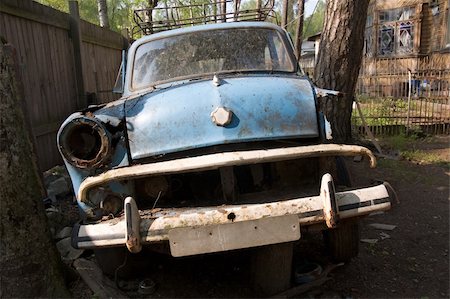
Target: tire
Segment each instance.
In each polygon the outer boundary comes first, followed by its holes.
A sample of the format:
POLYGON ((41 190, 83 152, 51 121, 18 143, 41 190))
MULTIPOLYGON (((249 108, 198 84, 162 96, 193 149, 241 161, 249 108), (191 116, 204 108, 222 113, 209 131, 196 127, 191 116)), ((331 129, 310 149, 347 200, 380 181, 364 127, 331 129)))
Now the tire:
POLYGON ((345 161, 342 157, 336 157, 336 173, 337 171, 335 186, 340 186, 351 187, 352 183, 351 181, 351 177, 346 166, 345 161))
MULTIPOLYGON (((335 262, 350 262, 350 260, 358 255, 359 251, 360 233, 359 220, 357 218, 340 221, 336 228, 324 231, 324 237, 325 245, 330 255, 335 262)), ((345 160, 341 157, 336 157, 336 162, 337 182, 335 182, 335 186, 340 186, 351 187, 352 185, 351 178, 345 163, 345 160)))
POLYGON ((264 246, 253 249, 253 253, 251 261, 251 279, 254 293, 258 296, 264 297, 271 296, 286 290, 290 287, 292 272, 292 263, 294 246, 294 242, 286 242, 288 243, 283 243, 264 246))
POLYGON ((358 255, 359 249, 360 236, 359 219, 353 219, 351 220, 346 220, 339 223, 337 228, 327 230, 323 232, 324 236, 325 245, 329 254, 335 262, 350 262, 350 260, 358 255))
POLYGON ((129 257, 129 253, 125 247, 119 247, 115 248, 110 248, 94 249, 94 254, 98 265, 104 274, 113 277, 116 275, 116 270, 118 276, 124 278, 129 277, 132 272, 132 268, 130 264, 129 257))
POLYGON ((160 252, 155 251, 153 247, 144 246, 140 253, 130 253, 126 247, 122 247, 104 248, 94 249, 94 254, 98 265, 104 274, 106 274, 112 277, 129 278, 134 278, 140 275, 141 271, 147 271, 154 266, 156 261, 167 255, 160 252))

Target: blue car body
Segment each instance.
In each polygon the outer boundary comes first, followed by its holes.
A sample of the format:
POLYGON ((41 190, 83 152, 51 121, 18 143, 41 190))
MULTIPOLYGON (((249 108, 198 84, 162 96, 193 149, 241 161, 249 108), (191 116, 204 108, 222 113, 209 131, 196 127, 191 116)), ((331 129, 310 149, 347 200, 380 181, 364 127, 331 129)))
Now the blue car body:
MULTIPOLYGON (((73 114, 63 123, 58 133, 58 145, 71 178, 83 220, 74 230, 72 238, 73 246, 78 248, 127 247, 130 252, 140 252, 143 243, 148 245, 169 240, 171 255, 183 256, 238 249, 294 241, 300 239, 300 226, 320 224, 325 228, 336 228, 339 219, 362 216, 372 212, 390 209, 389 195, 384 184, 355 190, 336 191, 333 174, 340 185, 349 185, 339 178, 335 165, 337 156, 366 155, 372 167, 376 165, 375 156, 365 147, 329 143, 332 131, 324 116, 318 110, 317 97, 337 92, 317 89, 301 71, 294 56, 292 44, 286 31, 270 23, 254 22, 239 22, 197 26, 167 31, 145 37, 133 43, 123 64, 123 95, 121 99, 101 106, 94 106, 73 114)), ((349 238, 352 248, 359 243, 359 237, 349 238)), ((353 250, 347 256, 355 256, 358 252, 353 250)))
POLYGON ((156 155, 221 144, 247 142, 262 140, 307 137, 315 137, 319 136, 314 95, 309 81, 295 76, 269 75, 244 75, 223 78, 220 86, 213 86, 211 79, 184 83, 162 90, 158 90, 125 102, 125 113, 131 158, 138 159, 156 155), (225 107, 233 112, 232 120, 227 126, 212 126, 210 114, 214 107, 225 107))
MULTIPOLYGON (((78 112, 71 115, 61 127, 58 136, 58 142, 65 138, 63 128, 73 119, 85 115, 86 111, 103 123, 115 127, 122 125, 126 133, 121 136, 109 161, 97 168, 79 168, 68 162, 64 154, 63 157, 73 182, 74 191, 76 195, 82 181, 88 177, 109 169, 128 166, 138 162, 142 159, 222 144, 236 144, 267 140, 319 137, 319 116, 317 112, 314 88, 308 79, 298 69, 290 74, 276 73, 232 73, 219 75, 220 83, 217 87, 212 83, 212 75, 206 75, 201 78, 179 80, 167 82, 142 90, 132 90, 129 75, 125 76, 125 85, 122 98, 103 106, 89 108, 84 112, 78 112), (210 114, 214 107, 225 107, 233 113, 231 122, 225 126, 212 126, 210 114)), ((147 36, 135 42, 129 49, 127 61, 131 63, 138 47, 153 40, 200 31, 240 28, 269 28, 277 31, 283 36, 292 56, 291 42, 286 32, 277 26, 268 23, 256 22, 243 22, 198 26, 173 30, 147 36)), ((110 189, 123 195, 131 192, 132 186, 126 182, 110 184, 110 189)), ((93 215, 92 208, 82 201, 78 201, 82 214, 93 215)), ((133 73, 132 64, 128 62, 126 74, 133 73)))

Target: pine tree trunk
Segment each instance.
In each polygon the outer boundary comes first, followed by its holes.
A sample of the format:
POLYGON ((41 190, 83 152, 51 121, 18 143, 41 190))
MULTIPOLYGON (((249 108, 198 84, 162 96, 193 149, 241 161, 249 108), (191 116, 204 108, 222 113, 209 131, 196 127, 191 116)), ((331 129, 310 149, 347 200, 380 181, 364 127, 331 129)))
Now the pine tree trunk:
POLYGON ((301 56, 301 51, 303 35, 304 12, 304 0, 298 0, 298 16, 296 32, 295 43, 295 52, 297 60, 300 60, 301 56))
POLYGON ((227 4, 226 0, 220 0, 220 9, 222 22, 226 22, 226 21, 227 15, 226 17, 227 4))
POLYGON ((99 22, 101 27, 108 28, 110 27, 109 22, 107 10, 107 4, 106 0, 97 0, 98 6, 99 22))
POLYGON ((44 210, 42 199, 43 191, 34 157, 30 140, 26 127, 23 109, 23 99, 20 86, 13 48, 0 42, 0 186, 0 297, 67 297, 69 294, 65 287, 61 269, 61 262, 55 246, 51 239, 44 210))
POLYGON ((347 142, 351 140, 351 120, 352 104, 362 57, 362 53, 364 38, 364 32, 369 0, 327 0, 326 13, 320 43, 320 48, 317 63, 315 69, 315 84, 321 88, 337 90, 343 93, 343 97, 328 97, 321 100, 321 108, 330 122, 333 133, 333 138, 335 142, 347 142))
POLYGON ((281 26, 283 29, 287 29, 288 15, 288 10, 289 0, 283 0, 282 5, 281 26))

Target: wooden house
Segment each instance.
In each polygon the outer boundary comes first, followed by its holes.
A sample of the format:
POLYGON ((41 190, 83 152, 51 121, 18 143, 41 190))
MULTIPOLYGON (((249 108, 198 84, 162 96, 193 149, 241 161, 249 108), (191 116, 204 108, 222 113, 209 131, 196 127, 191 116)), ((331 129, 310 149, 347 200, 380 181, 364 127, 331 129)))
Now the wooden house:
POLYGON ((419 97, 448 98, 450 85, 450 37, 449 0, 371 0, 369 6, 365 30, 364 55, 358 85, 358 93, 373 97, 404 97, 408 96, 410 85, 412 96, 419 97))
MULTIPOLYGON (((450 98, 450 39, 449 0, 371 0, 369 5, 365 31, 363 58, 357 89, 357 93, 370 97, 407 97, 411 85, 411 95, 417 97, 450 98)), ((300 64, 304 71, 311 75, 314 71, 313 59, 309 56, 301 57, 300 64)), ((320 33, 306 39, 314 42, 317 56, 320 39, 320 33)))
POLYGON ((308 76, 313 77, 315 65, 317 60, 319 50, 321 33, 320 32, 308 37, 303 41, 302 46, 302 53, 300 58, 299 63, 303 70, 308 76))

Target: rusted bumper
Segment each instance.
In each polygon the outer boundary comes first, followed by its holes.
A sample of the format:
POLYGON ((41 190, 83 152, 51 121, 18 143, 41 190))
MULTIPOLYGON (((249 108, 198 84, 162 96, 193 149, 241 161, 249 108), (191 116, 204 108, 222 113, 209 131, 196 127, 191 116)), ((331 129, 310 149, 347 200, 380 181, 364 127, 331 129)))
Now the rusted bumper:
POLYGON ((326 173, 322 178, 320 192, 317 196, 305 197, 260 204, 233 205, 196 208, 188 208, 159 209, 139 211, 132 198, 126 198, 124 210, 124 216, 94 224, 86 225, 78 225, 74 231, 73 240, 73 247, 86 248, 125 246, 132 252, 138 252, 143 244, 149 244, 165 240, 169 241, 173 255, 178 256, 236 249, 290 241, 297 239, 301 236, 294 231, 286 233, 280 230, 267 232, 271 225, 278 224, 289 230, 295 225, 288 226, 293 217, 298 220, 298 227, 318 223, 324 223, 330 228, 335 227, 340 219, 362 216, 372 212, 390 209, 390 201, 388 191, 384 184, 365 188, 341 192, 335 192, 332 176, 326 173), (174 244, 177 232, 193 232, 192 236, 200 240, 184 240, 188 243, 211 244, 206 246, 195 247, 187 251, 177 251, 175 247, 181 244, 174 244), (264 229, 257 238, 251 238, 259 227, 264 229), (252 232, 247 231, 250 227, 256 230, 252 232), (240 238, 243 242, 232 242, 240 238), (267 222, 267 219, 274 219, 274 222, 267 222), (242 234, 235 232, 237 227, 242 234), (209 238, 215 242, 208 242, 209 238), (221 235, 222 228, 225 233, 221 235))
POLYGON ((204 155, 173 160, 132 166, 110 170, 96 176, 86 178, 80 185, 77 196, 77 199, 82 202, 88 201, 88 193, 91 189, 113 181, 136 179, 144 177, 173 174, 185 173, 194 171, 197 172, 216 169, 223 167, 255 164, 260 163, 281 161, 304 158, 331 156, 355 156, 360 155, 368 157, 371 169, 376 166, 376 159, 372 152, 365 147, 354 145, 328 144, 315 145, 259 150, 254 150, 227 152, 204 155))

